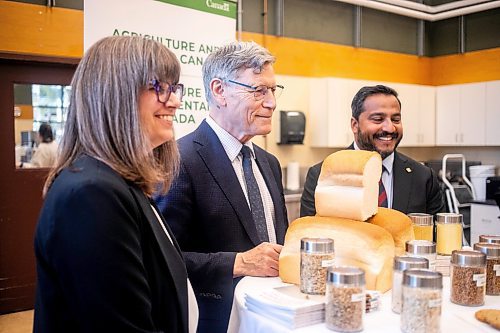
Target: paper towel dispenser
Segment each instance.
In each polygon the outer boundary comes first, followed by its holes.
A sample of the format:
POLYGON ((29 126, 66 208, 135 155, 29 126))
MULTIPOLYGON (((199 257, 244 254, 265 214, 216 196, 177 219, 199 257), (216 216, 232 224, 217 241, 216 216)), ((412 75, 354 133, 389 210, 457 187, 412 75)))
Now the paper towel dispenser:
POLYGON ((277 144, 303 144, 304 137, 305 133, 305 116, 303 112, 299 111, 280 111, 280 116, 279 118, 280 122, 277 133, 277 144))

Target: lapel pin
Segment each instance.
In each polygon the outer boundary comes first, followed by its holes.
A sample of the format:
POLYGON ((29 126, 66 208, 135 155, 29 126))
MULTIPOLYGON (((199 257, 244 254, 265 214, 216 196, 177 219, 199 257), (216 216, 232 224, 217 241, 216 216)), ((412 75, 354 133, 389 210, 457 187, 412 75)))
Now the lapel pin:
POLYGON ((405 169, 407 173, 411 173, 412 171, 413 170, 409 167, 408 167, 405 169))

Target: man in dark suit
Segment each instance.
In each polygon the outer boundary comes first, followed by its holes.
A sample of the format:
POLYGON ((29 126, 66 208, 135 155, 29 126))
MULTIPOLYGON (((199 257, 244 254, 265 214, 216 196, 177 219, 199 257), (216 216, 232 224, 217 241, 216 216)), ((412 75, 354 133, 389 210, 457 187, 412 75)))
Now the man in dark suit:
MULTIPOLYGON (((380 154, 383 160, 383 167, 382 180, 387 197, 384 206, 406 213, 422 213, 435 214, 444 210, 444 203, 437 179, 433 170, 396 151, 397 147, 403 136, 403 129, 401 117, 401 104, 396 91, 389 87, 381 85, 364 87, 360 89, 353 99, 351 106, 352 111, 351 126, 354 136, 354 143, 347 149, 358 149, 376 151, 380 154)), ((316 214, 314 194, 321 169, 322 161, 309 169, 301 199, 301 216, 312 216, 316 214)))
POLYGON ((276 99, 284 88, 276 84, 273 66, 275 59, 267 50, 255 43, 237 42, 222 47, 208 56, 203 66, 203 75, 206 97, 210 108, 209 115, 195 131, 178 140, 181 157, 180 173, 167 195, 156 199, 184 254, 189 276, 196 294, 200 311, 198 332, 226 332, 233 300, 234 287, 241 276, 278 276, 278 260, 288 223, 283 193, 281 169, 278 159, 249 141, 253 136, 270 134, 272 114, 276 106, 276 99))

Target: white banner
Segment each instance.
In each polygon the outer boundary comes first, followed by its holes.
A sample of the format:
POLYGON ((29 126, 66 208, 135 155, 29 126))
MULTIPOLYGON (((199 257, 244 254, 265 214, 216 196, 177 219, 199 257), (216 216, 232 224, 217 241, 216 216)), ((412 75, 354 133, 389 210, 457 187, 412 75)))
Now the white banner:
POLYGON ((202 65, 207 55, 219 46, 234 40, 236 31, 236 5, 233 1, 219 0, 164 0, 160 1, 150 0, 84 0, 84 50, 88 49, 91 45, 101 38, 112 35, 122 35, 129 36, 136 35, 156 40, 162 43, 175 53, 181 63, 181 75, 180 82, 185 85, 185 93, 181 107, 177 112, 174 120, 177 139, 194 130, 208 114, 208 105, 205 98, 201 71, 202 65))

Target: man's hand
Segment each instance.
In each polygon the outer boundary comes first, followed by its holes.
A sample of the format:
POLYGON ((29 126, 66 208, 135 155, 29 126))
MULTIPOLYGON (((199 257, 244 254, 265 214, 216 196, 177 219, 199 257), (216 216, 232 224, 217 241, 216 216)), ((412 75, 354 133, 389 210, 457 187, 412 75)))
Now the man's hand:
POLYGON ((237 254, 235 260, 233 271, 233 277, 246 276, 278 276, 278 263, 279 255, 282 249, 282 245, 264 242, 248 251, 237 254))

